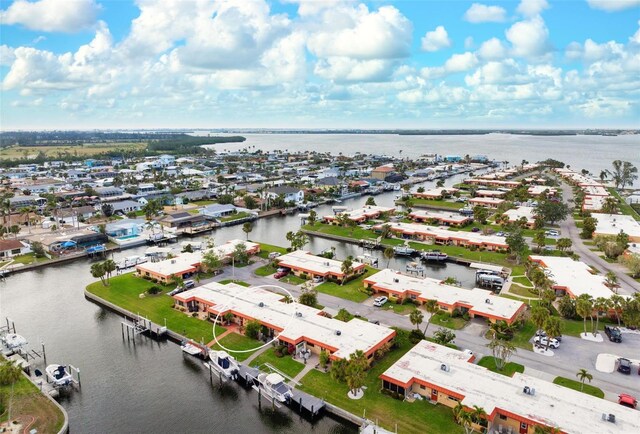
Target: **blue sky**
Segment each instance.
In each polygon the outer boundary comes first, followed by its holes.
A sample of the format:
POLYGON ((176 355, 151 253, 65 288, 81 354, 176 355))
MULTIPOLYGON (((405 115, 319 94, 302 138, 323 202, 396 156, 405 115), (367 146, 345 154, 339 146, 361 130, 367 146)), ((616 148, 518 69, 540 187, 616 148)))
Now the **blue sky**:
POLYGON ((1 129, 290 127, 329 128, 454 128, 509 127, 513 128, 640 127, 640 0, 405 1, 297 0, 268 1, 258 0, 0 0, 0 81, 2 88, 0 121, 1 129))

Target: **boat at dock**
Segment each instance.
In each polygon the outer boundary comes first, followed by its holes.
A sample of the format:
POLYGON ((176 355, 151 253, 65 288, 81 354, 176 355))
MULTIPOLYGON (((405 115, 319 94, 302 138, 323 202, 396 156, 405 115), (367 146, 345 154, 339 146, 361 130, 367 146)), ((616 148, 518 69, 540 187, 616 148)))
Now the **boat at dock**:
POLYGON ((66 366, 57 364, 51 364, 46 367, 45 370, 48 382, 54 385, 54 387, 61 387, 68 386, 72 384, 74 380, 73 376, 66 366))
POLYGON ((280 374, 274 373, 266 374, 268 373, 260 373, 258 376, 258 381, 260 385, 260 391, 270 398, 272 398, 280 402, 284 403, 291 399, 293 395, 292 388, 285 383, 284 379, 280 374))
POLYGON ((228 379, 235 379, 239 371, 239 365, 235 358, 231 356, 225 351, 220 351, 210 350, 208 354, 210 362, 205 364, 208 368, 212 369, 228 379))
POLYGON ((429 251, 425 251, 421 253, 421 259, 425 261, 432 262, 442 262, 447 260, 448 258, 448 254, 441 252, 438 250, 433 250, 429 251))
POLYGON ((392 250, 394 250, 394 254, 398 256, 411 256, 415 254, 416 250, 407 246, 397 246, 392 250))
POLYGON ((18 334, 14 333, 8 333, 0 336, 0 340, 2 352, 3 355, 7 356, 11 355, 15 353, 19 350, 25 345, 29 342, 22 336, 18 334))
POLYGON ((183 341, 180 345, 182 351, 186 354, 197 357, 205 357, 207 354, 204 347, 195 343, 191 341, 183 341))
POLYGON ((148 258, 144 256, 140 256, 134 255, 125 258, 117 264, 117 268, 120 269, 125 269, 130 268, 148 261, 148 258))
POLYGON ((356 260, 367 265, 369 265, 373 267, 377 267, 379 262, 378 258, 372 255, 366 253, 364 254, 356 257, 356 260))

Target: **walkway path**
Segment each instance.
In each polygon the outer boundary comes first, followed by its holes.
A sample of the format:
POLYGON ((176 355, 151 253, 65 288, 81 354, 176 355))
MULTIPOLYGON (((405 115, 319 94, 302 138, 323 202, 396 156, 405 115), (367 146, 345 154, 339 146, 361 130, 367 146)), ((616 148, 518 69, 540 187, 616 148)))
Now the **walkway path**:
POLYGON ((294 377, 293 380, 294 383, 299 383, 302 378, 309 372, 313 369, 315 368, 315 363, 309 363, 309 362, 304 366, 303 370, 294 377))
MULTIPOLYGON (((620 294, 631 294, 640 290, 640 283, 628 275, 625 268, 619 264, 613 264, 606 261, 595 252, 583 243, 574 219, 573 215, 569 214, 568 218, 560 223, 561 234, 565 237, 569 237, 572 241, 572 250, 580 256, 581 261, 591 266, 604 275, 609 271, 613 271, 617 275, 620 286, 620 294)), ((565 202, 574 198, 573 190, 566 182, 561 181, 562 194, 565 202)))
POLYGON ((232 324, 234 325, 226 326, 227 328, 224 332, 219 335, 217 335, 215 340, 214 339, 208 343, 207 342, 207 347, 212 347, 215 343, 216 345, 216 339, 219 341, 226 336, 231 333, 237 333, 239 328, 236 324, 232 324))
POLYGON ((268 345, 251 354, 248 358, 243 361, 242 360, 242 364, 249 366, 252 361, 257 358, 257 357, 271 348, 273 348, 272 347, 268 345))

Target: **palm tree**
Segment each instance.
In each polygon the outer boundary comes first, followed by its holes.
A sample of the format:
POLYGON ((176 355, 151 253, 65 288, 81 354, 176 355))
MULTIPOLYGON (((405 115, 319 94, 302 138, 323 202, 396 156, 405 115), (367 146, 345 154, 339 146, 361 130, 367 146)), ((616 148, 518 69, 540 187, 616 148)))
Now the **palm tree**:
POLYGON ((245 222, 243 225, 242 230, 246 235, 246 239, 248 242, 248 237, 253 228, 253 226, 251 222, 245 222))
POLYGON ((586 324, 586 318, 589 317, 592 321, 593 306, 593 302, 592 297, 587 294, 583 294, 576 299, 576 312, 583 318, 584 326, 584 335, 588 334, 587 333, 586 324))
POLYGON ((598 330, 599 318, 601 314, 601 312, 605 312, 608 310, 610 303, 609 304, 609 299, 602 297, 598 297, 594 302, 594 307, 596 311, 596 325, 594 330, 593 331, 593 335, 596 336, 598 330))
POLYGON ((609 299, 609 307, 613 310, 617 320, 619 328, 621 325, 620 311, 623 309, 625 302, 625 298, 617 294, 613 294, 609 299))
POLYGON ((116 270, 117 266, 117 264, 112 259, 108 259, 110 260, 106 260, 103 264, 103 267, 107 277, 107 283, 108 285, 111 275, 111 273, 116 270))
POLYGON ((584 385, 585 380, 588 380, 590 382, 592 381, 593 377, 586 369, 582 368, 577 372, 576 376, 581 382, 581 391, 583 391, 584 385))
POLYGON ((416 326, 416 330, 420 331, 419 330, 419 325, 423 322, 424 316, 420 310, 416 309, 410 313, 409 318, 411 323, 416 326))
POLYGON ((387 263, 386 268, 389 268, 390 261, 394 256, 395 253, 393 248, 391 247, 386 247, 383 253, 385 259, 387 259, 387 263))
POLYGON ((534 306, 531 311, 530 319, 536 327, 538 329, 542 329, 544 325, 546 320, 549 316, 549 310, 541 306, 534 306))
POLYGON ((608 271, 606 274, 605 279, 605 285, 612 289, 617 288, 618 284, 618 278, 616 274, 612 271, 608 271))
POLYGON ((550 343, 552 338, 555 338, 561 335, 561 319, 556 316, 548 316, 544 323, 543 329, 547 335, 547 341, 546 350, 548 350, 550 343))
POLYGON ((426 335, 428 327, 430 324, 434 316, 440 309, 439 304, 438 306, 437 300, 433 299, 428 299, 424 304, 425 309, 430 315, 427 321, 427 324, 425 328, 424 333, 426 335))
POLYGON ((92 264, 90 269, 91 273, 94 278, 100 278, 101 281, 104 286, 107 286, 104 279, 106 272, 102 263, 96 263, 92 264))
POLYGON ((457 404, 452 410, 453 415, 455 422, 460 424, 462 421, 462 417, 463 413, 467 413, 466 412, 463 405, 459 402, 457 404))
POLYGON ((496 367, 500 371, 504 369, 509 359, 517 350, 513 343, 504 339, 500 339, 495 336, 487 346, 492 350, 496 367))
POLYGON ((343 261, 341 266, 341 270, 344 275, 344 276, 341 282, 341 285, 343 285, 349 276, 353 271, 353 262, 350 256, 343 261))

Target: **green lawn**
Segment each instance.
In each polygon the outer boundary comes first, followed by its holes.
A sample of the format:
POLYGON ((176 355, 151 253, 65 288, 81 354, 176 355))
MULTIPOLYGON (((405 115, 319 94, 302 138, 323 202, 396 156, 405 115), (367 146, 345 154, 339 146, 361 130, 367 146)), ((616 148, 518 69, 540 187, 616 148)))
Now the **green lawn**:
POLYGON ((618 193, 615 188, 608 188, 609 193, 618 199, 619 202, 618 205, 620 213, 632 216, 635 220, 640 220, 640 215, 628 204, 626 202, 618 193))
POLYGON ((201 206, 205 206, 210 205, 218 203, 217 202, 213 200, 201 200, 197 201, 190 202, 188 203, 193 204, 201 206))
POLYGON ((250 287, 251 286, 249 283, 239 280, 227 279, 217 282, 224 285, 231 283, 234 283, 238 285, 246 287, 250 287))
POLYGON ((348 388, 346 384, 337 382, 328 375, 317 370, 312 370, 301 380, 302 390, 325 400, 358 416, 362 416, 365 410, 367 419, 376 420, 381 427, 390 430, 395 430, 397 423, 397 433, 463 433, 463 428, 454 422, 451 409, 442 405, 432 405, 423 400, 410 403, 392 398, 380 392, 382 381, 378 378, 382 373, 414 346, 405 337, 401 336, 397 339, 398 346, 389 353, 381 360, 375 363, 366 375, 364 397, 359 400, 352 400, 347 397, 348 388))
POLYGON ((304 364, 295 360, 290 356, 278 357, 275 353, 275 348, 270 348, 258 356, 251 362, 250 366, 258 367, 266 363, 267 363, 274 367, 288 376, 292 378, 304 369, 304 364))
POLYGON ((532 284, 529 279, 525 276, 524 275, 522 276, 518 276, 513 278, 512 281, 523 286, 532 286, 532 284))
MULTIPOLYGON (((212 323, 191 317, 187 314, 174 309, 173 299, 165 294, 174 287, 155 284, 162 288, 162 293, 154 295, 145 295, 142 299, 139 294, 145 294, 150 287, 155 285, 151 282, 135 276, 132 272, 111 278, 110 286, 104 287, 100 281, 91 284, 86 287, 89 292, 98 296, 125 309, 134 314, 139 314, 158 324, 163 325, 166 318, 168 328, 175 332, 197 341, 209 342, 213 338, 212 323)), ((222 333, 225 329, 216 325, 217 333, 222 333)))
POLYGON ((222 222, 228 222, 248 217, 252 214, 245 212, 238 212, 238 213, 225 217, 218 219, 222 222))
POLYGON ((38 258, 36 257, 34 253, 29 253, 27 254, 15 256, 11 258, 14 262, 15 263, 20 263, 26 265, 32 264, 35 263, 39 263, 48 261, 50 260, 46 256, 38 258))
POLYGON ((513 362, 508 362, 501 371, 496 368, 495 358, 492 356, 484 356, 478 363, 478 365, 482 366, 494 372, 505 375, 511 377, 516 372, 523 373, 525 369, 523 365, 513 362))
POLYGON ((517 347, 529 350, 531 351, 532 345, 529 341, 534 335, 536 331, 536 326, 528 319, 521 328, 517 330, 511 342, 517 347))
POLYGON ((388 310, 393 310, 397 314, 404 315, 409 313, 417 308, 415 304, 411 303, 402 304, 398 304, 393 302, 387 302, 383 307, 383 309, 388 310))
MULTIPOLYGON (((258 349, 264 343, 260 341, 252 339, 246 336, 236 333, 230 333, 219 340, 228 350, 245 351, 243 352, 238 352, 232 351, 230 352, 236 360, 241 361, 246 359, 258 349), (253 351, 246 351, 251 350, 253 351)), ((212 349, 217 350, 223 349, 216 343, 211 346, 212 349)))
MULTIPOLYGON (((559 385, 578 391, 580 391, 582 384, 581 382, 563 377, 556 377, 553 381, 553 383, 559 385)), ((603 399, 604 397, 604 392, 600 389, 594 386, 585 383, 582 392, 589 395, 603 399)))
MULTIPOLYGON (((64 421, 64 415, 53 403, 44 396, 34 384, 25 377, 21 375, 19 379, 14 383, 13 388, 9 385, 0 385, 0 400, 2 398, 4 406, 3 410, 0 414, 0 422, 4 422, 8 420, 9 413, 8 408, 11 404, 11 420, 29 421, 35 419, 34 423, 29 428, 42 433, 57 433, 62 428, 64 421), (13 391, 11 403, 9 403, 9 397, 13 391)), ((5 359, 0 355, 0 363, 4 363, 5 359)))
MULTIPOLYGON (((412 198, 413 206, 416 207, 437 207, 455 209, 457 210, 462 208, 467 204, 465 203, 448 201, 444 200, 434 200, 418 198, 412 198)), ((402 201, 396 202, 402 204, 402 201)))
POLYGON ((530 288, 526 288, 517 284, 512 284, 509 289, 509 293, 511 293, 525 297, 537 297, 537 295, 533 293, 528 289, 530 288))
POLYGON ((380 236, 372 230, 368 230, 358 227, 345 227, 320 223, 316 223, 315 225, 304 225, 301 229, 327 234, 350 238, 361 240, 365 239, 374 240, 380 236))
POLYGON ((260 245, 260 251, 258 254, 258 256, 264 259, 268 258, 269 253, 273 252, 277 252, 283 255, 287 253, 287 249, 283 247, 267 244, 263 243, 259 243, 260 245))
POLYGON ((277 267, 272 264, 268 264, 258 268, 253 272, 258 276, 262 276, 263 277, 268 276, 275 273, 277 271, 277 267))
POLYGON ((464 247, 456 246, 429 245, 414 241, 410 241, 409 246, 417 250, 430 250, 436 248, 442 252, 452 256, 480 262, 487 262, 509 267, 514 264, 507 260, 507 255, 504 253, 485 251, 473 251, 464 247))
POLYGON ((295 285, 300 285, 307 281, 306 280, 291 273, 279 279, 279 281, 290 284, 295 285))
POLYGON ((467 323, 462 317, 458 317, 454 318, 447 312, 441 311, 436 313, 432 319, 431 323, 436 326, 441 326, 456 330, 462 329, 467 323))
POLYGON ((362 302, 370 296, 361 290, 364 288, 363 280, 370 275, 375 274, 378 270, 367 266, 365 273, 358 277, 347 282, 343 285, 335 282, 325 282, 317 286, 316 289, 320 292, 355 302, 362 302))

